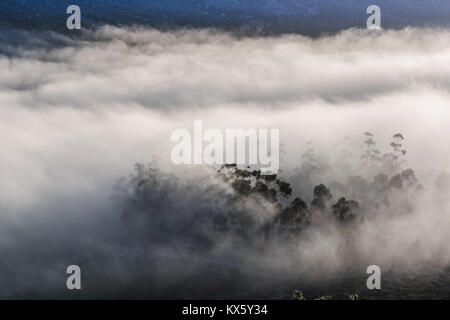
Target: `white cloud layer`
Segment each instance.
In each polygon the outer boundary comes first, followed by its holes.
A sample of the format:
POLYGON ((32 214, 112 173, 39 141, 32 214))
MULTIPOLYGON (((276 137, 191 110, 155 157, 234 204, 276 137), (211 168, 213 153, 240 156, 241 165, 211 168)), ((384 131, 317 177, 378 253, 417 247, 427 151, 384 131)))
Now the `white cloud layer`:
MULTIPOLYGON (((60 35, 43 34, 18 47, 2 41, 0 61, 0 198, 1 222, 0 251, 11 257, 12 263, 1 265, 22 275, 22 263, 39 264, 35 255, 26 253, 31 243, 40 238, 49 243, 65 235, 59 233, 71 225, 81 237, 61 242, 72 246, 85 235, 90 247, 103 246, 102 237, 91 234, 107 215, 104 210, 109 207, 110 187, 118 177, 130 174, 133 163, 150 161, 154 154, 160 157, 166 169, 178 173, 189 169, 170 166, 171 130, 181 127, 191 129, 194 120, 201 120, 209 128, 279 128, 281 140, 286 144, 288 167, 297 166, 306 141, 313 140, 325 153, 345 135, 358 139, 364 131, 374 132, 380 141, 388 141, 394 132, 402 132, 407 138, 409 163, 426 183, 440 173, 450 171, 450 107, 450 32, 446 30, 418 29, 376 32, 349 30, 333 36, 313 39, 296 35, 287 35, 275 38, 235 38, 230 35, 207 30, 167 32, 144 29, 124 29, 105 27, 85 34, 82 40, 64 38, 60 35), (15 256, 11 253, 16 251, 24 253, 15 256)), ((362 231, 368 238, 361 236, 361 256, 375 255, 385 266, 397 259, 394 254, 422 240, 417 252, 399 260, 406 265, 433 261, 440 266, 450 265, 450 255, 445 245, 450 239, 448 202, 440 205, 442 212, 431 212, 424 206, 423 214, 432 216, 425 225, 422 213, 411 219, 399 219, 385 229, 392 251, 371 246, 381 227, 375 224, 362 231)), ((321 246, 327 254, 336 249, 324 237, 307 247, 303 255, 318 263, 330 260, 312 249, 321 246)), ((19 283, 18 276, 6 281, 0 277, 0 282, 14 287, 13 293, 18 294, 30 284, 19 283)), ((62 244, 53 248, 55 256, 65 248, 62 244)), ((24 32, 24 38, 33 36, 24 32)))

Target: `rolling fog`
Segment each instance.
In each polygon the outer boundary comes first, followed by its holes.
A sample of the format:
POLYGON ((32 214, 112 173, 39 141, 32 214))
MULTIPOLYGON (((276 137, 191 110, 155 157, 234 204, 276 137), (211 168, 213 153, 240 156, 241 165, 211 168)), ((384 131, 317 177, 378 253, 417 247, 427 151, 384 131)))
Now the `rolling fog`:
MULTIPOLYGON (((0 182, 0 277, 1 297, 195 297, 198 292, 219 290, 209 280, 250 288, 262 278, 270 284, 282 279, 323 279, 364 272, 367 265, 376 264, 384 270, 418 275, 425 270, 444 270, 450 265, 450 205, 449 201, 450 117, 450 34, 447 30, 414 28, 397 31, 372 32, 354 29, 316 39, 295 35, 287 35, 275 38, 238 38, 226 33, 210 30, 165 32, 142 28, 130 29, 103 27, 74 40, 52 33, 36 34, 13 30, 2 33, 0 64, 0 182), (279 128, 282 145, 280 177, 293 185, 292 199, 298 196, 310 204, 314 186, 323 183, 329 187, 333 197, 324 213, 342 196, 360 202, 364 219, 351 225, 342 225, 332 219, 316 220, 303 232, 286 243, 279 239, 266 242, 259 235, 238 236, 232 232, 218 232, 210 223, 214 213, 227 211, 224 200, 233 190, 214 176, 218 167, 196 166, 175 166, 170 162, 171 132, 178 127, 192 130, 194 120, 202 120, 206 128, 279 128), (362 167, 360 155, 366 150, 364 132, 371 132, 381 153, 389 152, 393 134, 400 133, 404 136, 405 160, 398 172, 385 172, 381 169, 362 167), (420 187, 375 192, 371 183, 377 174, 384 173, 391 177, 407 168, 413 168, 420 187), (150 163, 152 167, 161 170, 154 174, 144 200, 135 195, 134 164, 150 163), (82 268, 83 289, 80 294, 65 289, 66 267, 75 263, 82 268), (303 156, 312 145, 315 153, 310 162, 329 168, 310 175, 303 156), (389 206, 371 209, 383 196, 390 202, 389 206), (364 188, 353 184, 355 175, 365 179, 364 188)), ((243 203, 252 215, 263 214, 262 223, 277 213, 261 208, 250 199, 243 203)))

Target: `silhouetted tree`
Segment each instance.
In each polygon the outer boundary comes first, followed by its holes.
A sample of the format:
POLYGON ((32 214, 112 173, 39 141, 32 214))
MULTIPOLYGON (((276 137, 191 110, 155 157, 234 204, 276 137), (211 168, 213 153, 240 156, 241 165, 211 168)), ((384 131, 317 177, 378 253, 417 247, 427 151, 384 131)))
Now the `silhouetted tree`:
POLYGON ((339 220, 343 222, 346 222, 354 220, 354 219, 358 213, 359 209, 359 204, 357 201, 351 200, 347 200, 344 198, 340 198, 337 203, 332 206, 332 211, 335 217, 339 220))
POLYGON ((327 201, 329 201, 332 197, 330 190, 323 184, 320 184, 315 187, 313 192, 314 196, 314 200, 312 201, 311 206, 313 206, 317 207, 321 209, 325 209, 325 205, 327 201))

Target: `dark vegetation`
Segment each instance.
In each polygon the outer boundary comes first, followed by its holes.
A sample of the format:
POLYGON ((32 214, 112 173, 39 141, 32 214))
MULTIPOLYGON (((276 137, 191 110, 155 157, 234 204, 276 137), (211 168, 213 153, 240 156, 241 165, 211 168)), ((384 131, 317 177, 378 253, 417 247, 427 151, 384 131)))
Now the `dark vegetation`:
MULTIPOLYGON (((253 279, 251 283, 257 283, 259 278, 270 266, 257 263, 259 257, 283 250, 288 252, 308 239, 308 231, 325 226, 322 230, 328 231, 327 226, 332 226, 343 234, 344 244, 350 252, 354 244, 351 235, 353 230, 368 220, 381 216, 387 218, 412 214, 415 209, 414 202, 425 190, 413 169, 407 167, 406 151, 404 137, 400 134, 394 134, 386 152, 379 151, 373 133, 365 132, 362 145, 364 149, 356 161, 351 162, 352 141, 349 137, 342 140, 333 161, 317 155, 311 142, 307 147, 299 167, 292 171, 284 170, 279 175, 261 175, 260 171, 229 164, 221 166, 208 174, 194 174, 186 181, 159 169, 156 161, 148 165, 136 164, 136 173, 129 178, 123 178, 115 187, 116 198, 122 209, 124 227, 130 230, 130 241, 136 241, 156 252, 164 252, 164 257, 176 257, 177 269, 172 265, 167 265, 172 274, 185 272, 188 266, 203 278, 208 274, 217 281, 216 275, 224 272, 236 275, 236 269, 241 276, 239 285, 228 281, 231 291, 240 286, 246 286, 244 279, 253 279)), ((306 286, 284 279, 297 287, 288 289, 305 289, 309 297, 330 295, 334 298, 345 298, 354 292, 350 285, 343 293, 332 288, 326 292, 309 291, 306 286)), ((450 175, 443 173, 434 181, 438 190, 450 190, 450 175)), ((272 288, 276 287, 274 280, 266 280, 272 288)), ((226 296, 225 290, 220 297, 234 297, 235 292, 226 296)), ((299 260, 292 259, 294 269, 299 260)), ((348 260, 350 266, 355 262, 348 260)), ((254 297, 254 292, 247 297, 254 297)))
MULTIPOLYGON (((190 181, 189 185, 183 185, 181 181, 172 175, 163 172, 151 164, 147 165, 136 164, 136 174, 128 180, 124 179, 116 186, 117 195, 121 201, 124 217, 130 221, 137 216, 154 227, 158 226, 151 234, 175 228, 171 217, 176 216, 179 222, 184 221, 186 225, 177 227, 185 232, 193 232, 196 238, 205 240, 215 233, 230 233, 247 238, 261 235, 265 240, 275 237, 287 238, 297 235, 314 223, 314 216, 319 216, 323 220, 345 225, 360 223, 368 216, 385 211, 394 206, 397 214, 412 212, 412 207, 409 203, 409 195, 414 195, 424 189, 419 183, 413 169, 405 168, 407 152, 403 146, 404 137, 399 133, 394 135, 388 152, 382 153, 377 149, 373 134, 366 131, 365 139, 366 150, 362 153, 357 170, 361 175, 350 175, 345 182, 330 180, 330 172, 344 170, 342 163, 331 166, 321 162, 316 156, 313 148, 309 146, 302 157, 302 163, 290 180, 277 175, 261 175, 261 171, 238 168, 235 164, 226 164, 218 169, 213 179, 204 177, 199 181, 190 181), (310 189, 306 194, 298 194, 295 190, 304 191, 310 189), (177 211, 184 211, 184 215, 176 215, 177 211), (199 227, 203 221, 204 227, 199 227)), ((446 179, 441 176, 439 184, 445 185, 446 179)))

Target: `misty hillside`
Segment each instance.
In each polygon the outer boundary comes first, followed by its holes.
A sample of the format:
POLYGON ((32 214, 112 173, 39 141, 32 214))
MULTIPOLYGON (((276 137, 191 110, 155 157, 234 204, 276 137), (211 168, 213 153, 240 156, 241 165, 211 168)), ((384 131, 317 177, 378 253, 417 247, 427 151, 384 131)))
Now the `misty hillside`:
POLYGON ((0 134, 2 155, 0 159, 0 298, 292 298, 293 290, 302 290, 308 299, 324 294, 343 299, 356 292, 362 298, 448 298, 450 255, 450 149, 448 141, 450 134, 450 30, 414 28, 378 31, 353 29, 317 38, 300 35, 239 37, 231 33, 214 30, 157 30, 150 28, 104 26, 94 30, 86 30, 80 38, 57 33, 8 29, 0 34, 0 134), (273 154, 278 171, 264 176, 259 169, 241 165, 176 164, 171 156, 174 147, 173 132, 181 127, 191 133, 196 120, 203 121, 205 129, 280 129, 279 159, 273 154), (79 264, 83 275, 83 291, 75 293, 66 289, 66 267, 79 264), (382 268, 382 291, 370 292, 365 286, 369 264, 382 268))

